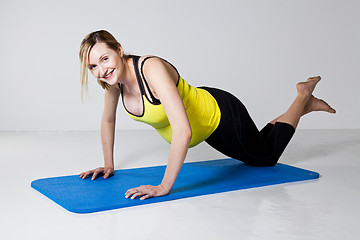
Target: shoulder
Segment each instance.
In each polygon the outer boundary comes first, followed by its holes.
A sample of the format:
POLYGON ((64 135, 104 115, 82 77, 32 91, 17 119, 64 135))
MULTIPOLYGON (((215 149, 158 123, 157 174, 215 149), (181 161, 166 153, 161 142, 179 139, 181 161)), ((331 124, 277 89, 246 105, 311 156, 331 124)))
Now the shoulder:
POLYGON ((144 55, 146 56, 141 56, 139 62, 142 73, 143 72, 144 76, 148 78, 165 76, 170 78, 174 80, 174 82, 177 82, 179 75, 176 68, 170 63, 162 58, 157 56, 151 55, 144 55))
POLYGON ((162 68, 166 67, 166 65, 167 61, 157 56, 153 55, 143 55, 145 56, 141 56, 139 60, 140 67, 144 69, 146 68, 147 69, 162 68))

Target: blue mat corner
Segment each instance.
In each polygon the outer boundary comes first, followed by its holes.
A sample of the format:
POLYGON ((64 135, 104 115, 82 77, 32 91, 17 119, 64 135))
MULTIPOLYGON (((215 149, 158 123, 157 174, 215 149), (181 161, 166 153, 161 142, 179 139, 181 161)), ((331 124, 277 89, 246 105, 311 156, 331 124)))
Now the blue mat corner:
POLYGON ((284 164, 278 164, 273 167, 253 167, 234 159, 222 159, 216 160, 185 163, 181 170, 170 194, 166 196, 152 198, 145 200, 139 200, 139 198, 133 200, 125 198, 125 193, 128 189, 142 185, 160 185, 166 166, 160 166, 130 169, 120 170, 115 170, 116 174, 112 177, 105 180, 100 177, 93 181, 89 178, 83 180, 77 175, 39 179, 32 182, 31 187, 35 189, 61 206, 71 212, 78 213, 88 213, 115 209, 178 199, 210 194, 278 184, 320 178, 318 173, 295 167, 284 164))

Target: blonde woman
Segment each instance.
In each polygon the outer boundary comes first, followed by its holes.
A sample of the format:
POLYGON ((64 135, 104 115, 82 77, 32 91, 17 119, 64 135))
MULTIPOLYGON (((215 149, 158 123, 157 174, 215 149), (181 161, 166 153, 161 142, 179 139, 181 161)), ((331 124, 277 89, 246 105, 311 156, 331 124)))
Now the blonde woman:
POLYGON ((274 166, 292 137, 301 117, 306 114, 315 111, 336 112, 326 102, 314 97, 312 93, 316 85, 320 81, 321 77, 313 77, 296 85, 298 93, 294 101, 285 113, 270 122, 260 131, 256 127, 245 107, 238 99, 229 93, 219 89, 205 87, 195 88, 182 79, 176 68, 165 60, 155 56, 138 56, 126 55, 121 45, 109 32, 102 30, 88 34, 82 41, 79 54, 82 66, 82 90, 87 89, 87 75, 88 69, 105 91, 105 103, 101 123, 101 136, 104 159, 104 166, 81 173, 80 177, 84 179, 91 175, 93 180, 100 175, 107 178, 114 174, 114 162, 113 158, 115 123, 117 106, 120 98, 125 109, 129 116, 135 120, 147 123, 154 127, 164 139, 170 143, 170 151, 166 170, 161 183, 157 186, 136 186, 125 193, 125 197, 133 199, 138 197, 142 200, 152 197, 162 196, 169 194, 185 159, 188 149, 204 141, 227 156, 237 159, 254 166, 274 166))

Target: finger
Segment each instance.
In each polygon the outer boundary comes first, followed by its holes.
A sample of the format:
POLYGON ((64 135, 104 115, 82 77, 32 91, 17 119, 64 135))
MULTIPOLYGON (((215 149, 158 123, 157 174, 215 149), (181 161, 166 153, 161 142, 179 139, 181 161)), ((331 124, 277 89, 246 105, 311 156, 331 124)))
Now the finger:
POLYGON ((83 172, 79 174, 80 178, 82 178, 85 173, 86 172, 83 172))
POLYGON ((140 198, 140 200, 144 200, 150 198, 150 195, 148 194, 145 195, 140 198))
POLYGON ((92 175, 92 176, 91 180, 95 180, 98 173, 98 171, 95 171, 92 175))
POLYGON ((131 197, 132 200, 139 196, 145 195, 143 193, 139 192, 136 193, 134 193, 131 197))
POLYGON ((126 198, 130 197, 132 195, 137 192, 138 192, 137 188, 133 188, 128 190, 127 191, 125 194, 126 198))
POLYGON ((125 196, 127 198, 135 192, 134 189, 130 189, 126 191, 125 196))
POLYGON ((101 172, 101 169, 96 169, 93 174, 92 176, 92 180, 96 179, 96 176, 99 175, 97 174, 101 172))
POLYGON ((107 170, 104 175, 103 177, 104 179, 108 178, 109 174, 110 174, 109 171, 110 170, 107 170))
POLYGON ((85 172, 82 177, 82 179, 88 178, 87 177, 90 173, 90 171, 86 172, 85 172))
POLYGON ((111 169, 108 169, 105 174, 104 176, 104 180, 105 179, 109 177, 111 173, 111 169))

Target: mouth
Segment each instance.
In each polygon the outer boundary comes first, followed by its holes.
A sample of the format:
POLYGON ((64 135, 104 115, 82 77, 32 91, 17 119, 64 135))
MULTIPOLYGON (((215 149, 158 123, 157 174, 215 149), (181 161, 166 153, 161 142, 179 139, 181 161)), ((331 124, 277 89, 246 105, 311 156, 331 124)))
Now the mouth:
POLYGON ((114 71, 113 69, 110 73, 104 76, 103 75, 103 79, 107 80, 108 79, 111 77, 114 71))

